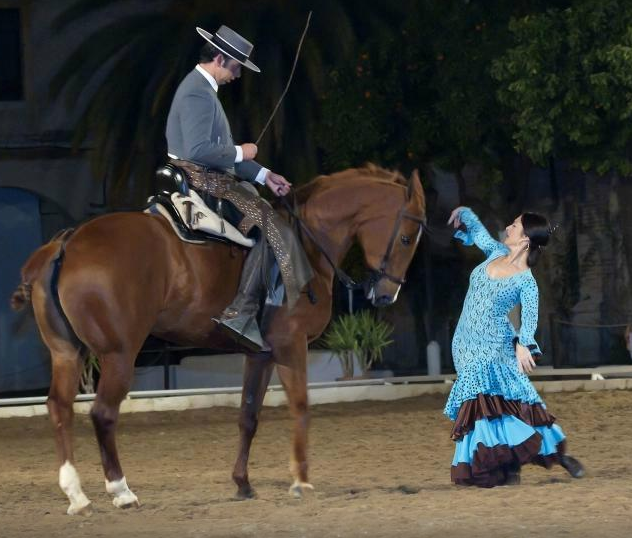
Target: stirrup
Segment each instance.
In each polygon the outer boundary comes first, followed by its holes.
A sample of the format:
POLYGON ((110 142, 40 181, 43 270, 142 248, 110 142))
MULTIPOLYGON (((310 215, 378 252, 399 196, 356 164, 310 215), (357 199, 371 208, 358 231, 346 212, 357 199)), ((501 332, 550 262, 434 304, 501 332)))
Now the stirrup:
POLYGON ((255 353, 272 351, 271 349, 264 341, 261 335, 256 319, 255 315, 238 315, 240 316, 230 317, 223 316, 219 319, 213 318, 222 332, 236 341, 242 346, 255 353))

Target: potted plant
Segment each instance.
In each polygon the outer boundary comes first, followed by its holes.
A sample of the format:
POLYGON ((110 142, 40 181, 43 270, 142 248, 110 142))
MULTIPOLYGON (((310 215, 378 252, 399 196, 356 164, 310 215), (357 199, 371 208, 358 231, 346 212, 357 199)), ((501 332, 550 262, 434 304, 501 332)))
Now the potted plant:
POLYGON ((394 327, 386 322, 378 320, 370 311, 363 311, 359 313, 341 315, 333 321, 323 338, 323 345, 333 352, 332 356, 336 356, 340 361, 343 375, 341 379, 349 379, 354 377, 354 362, 357 361, 362 372, 362 377, 366 377, 371 366, 382 361, 383 351, 393 341, 389 339, 394 327))
POLYGON ((339 359, 342 371, 342 379, 348 379, 353 377, 354 371, 354 359, 358 350, 357 327, 357 318, 352 314, 348 315, 341 315, 332 322, 322 339, 323 346, 332 351, 332 357, 336 356, 339 359))
POLYGON ((369 311, 366 310, 357 315, 358 347, 358 357, 363 374, 366 375, 373 364, 382 362, 384 349, 394 341, 390 337, 394 329, 390 323, 380 320, 369 311))
POLYGON ((80 387, 81 393, 88 394, 96 393, 94 382, 95 374, 100 372, 100 368, 98 358, 91 352, 89 352, 84 362, 80 380, 80 387))

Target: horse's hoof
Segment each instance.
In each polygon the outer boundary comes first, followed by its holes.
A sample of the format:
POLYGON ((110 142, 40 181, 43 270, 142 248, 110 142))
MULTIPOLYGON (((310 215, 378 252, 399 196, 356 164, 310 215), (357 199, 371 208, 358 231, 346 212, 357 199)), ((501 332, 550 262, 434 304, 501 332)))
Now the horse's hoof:
POLYGON ((129 488, 124 475, 121 479, 113 481, 106 481, 106 491, 114 496, 112 502, 114 506, 124 509, 134 507, 139 508, 140 504, 137 497, 129 488))
POLYGON ((92 505, 90 501, 86 499, 87 504, 71 504, 67 510, 67 514, 72 516, 77 515, 87 516, 91 516, 93 512, 92 505))
POLYGON ((305 482, 301 482, 296 480, 289 489, 289 494, 295 498, 300 499, 303 497, 304 490, 313 490, 315 489, 312 484, 305 482))
POLYGON ((139 508, 141 506, 136 495, 130 491, 127 493, 113 498, 113 505, 119 508, 123 509, 134 508, 132 507, 139 508))
POLYGON ((237 492, 236 497, 238 500, 242 500, 255 499, 257 496, 255 491, 249 484, 248 486, 240 487, 237 492))

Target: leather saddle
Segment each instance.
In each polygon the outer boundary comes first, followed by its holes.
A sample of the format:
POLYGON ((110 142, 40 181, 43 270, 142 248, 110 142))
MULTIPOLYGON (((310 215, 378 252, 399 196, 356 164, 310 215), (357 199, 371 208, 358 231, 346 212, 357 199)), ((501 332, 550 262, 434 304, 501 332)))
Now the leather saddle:
POLYGON ((186 242, 200 244, 212 241, 239 245, 250 249, 255 243, 255 239, 245 237, 239 230, 208 207, 197 193, 188 186, 186 173, 180 168, 172 164, 167 164, 158 169, 156 174, 161 191, 147 199, 146 213, 162 215, 170 224, 181 240, 186 242))

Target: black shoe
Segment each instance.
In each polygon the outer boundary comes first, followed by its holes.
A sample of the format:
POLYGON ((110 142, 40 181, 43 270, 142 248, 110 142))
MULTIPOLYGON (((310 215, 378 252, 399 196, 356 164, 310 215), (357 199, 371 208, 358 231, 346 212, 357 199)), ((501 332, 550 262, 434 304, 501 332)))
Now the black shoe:
POLYGON ((510 486, 519 485, 521 480, 521 468, 520 464, 516 462, 513 462, 506 467, 506 477, 504 485, 510 486))
POLYGON ((504 485, 509 486, 521 485, 520 484, 521 480, 521 476, 519 471, 517 472, 508 472, 506 476, 506 479, 504 485))
POLYGON ((236 341, 250 351, 255 353, 268 352, 272 349, 263 341, 256 319, 255 315, 242 315, 230 316, 224 315, 219 319, 213 319, 218 323, 218 327, 222 332, 236 341))
POLYGON ((574 478, 580 478, 585 475, 585 471, 583 466, 578 460, 571 456, 567 455, 561 455, 560 458, 560 463, 563 468, 574 478))

